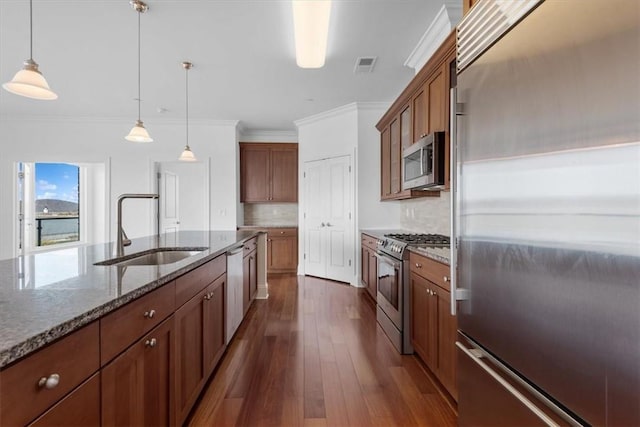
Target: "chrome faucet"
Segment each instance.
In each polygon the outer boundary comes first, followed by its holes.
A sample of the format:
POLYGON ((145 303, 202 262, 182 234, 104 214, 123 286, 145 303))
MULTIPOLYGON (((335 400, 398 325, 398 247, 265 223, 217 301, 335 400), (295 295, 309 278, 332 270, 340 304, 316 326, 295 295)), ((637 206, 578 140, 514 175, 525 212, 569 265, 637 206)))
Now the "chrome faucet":
MULTIPOLYGON (((124 247, 131 245, 131 241, 126 234, 122 225, 122 202, 126 199, 154 199, 159 200, 159 194, 123 194, 119 196, 117 204, 117 256, 124 256, 124 247)), ((159 238, 159 224, 157 224, 156 237, 159 238)))

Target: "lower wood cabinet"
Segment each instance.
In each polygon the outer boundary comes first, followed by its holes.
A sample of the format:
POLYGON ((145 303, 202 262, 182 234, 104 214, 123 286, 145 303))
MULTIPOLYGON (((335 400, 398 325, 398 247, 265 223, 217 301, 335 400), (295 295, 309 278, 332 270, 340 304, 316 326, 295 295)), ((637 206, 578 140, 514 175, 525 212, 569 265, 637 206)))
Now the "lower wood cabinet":
POLYGON ((100 374, 96 373, 75 390, 68 395, 28 426, 35 427, 56 426, 83 427, 100 426, 101 422, 100 393, 100 374))
POLYGON ((267 230, 267 269, 268 273, 288 273, 297 271, 298 259, 298 233, 297 228, 272 228, 267 230))
POLYGON ((450 313, 450 293, 448 289, 448 266, 418 255, 411 253, 410 258, 411 339, 414 350, 447 390, 457 401, 456 369, 456 344, 457 318, 450 313))
POLYGON ((195 296, 175 312, 176 338, 176 345, 175 424, 181 426, 198 397, 200 392, 225 350, 225 312, 224 308, 225 300, 226 274, 224 274, 195 296))
POLYGON ((170 317, 135 343, 123 353, 102 369, 102 426, 147 425, 159 426, 172 424, 173 420, 174 352, 175 339, 174 334, 174 318, 170 317))
POLYGON ((377 259, 375 255, 376 251, 376 243, 377 239, 371 236, 362 233, 361 246, 361 276, 362 282, 365 286, 369 294, 375 301, 377 298, 377 259))
POLYGON ((246 315, 251 303, 255 298, 257 290, 257 260, 256 251, 254 250, 243 257, 243 310, 246 315))

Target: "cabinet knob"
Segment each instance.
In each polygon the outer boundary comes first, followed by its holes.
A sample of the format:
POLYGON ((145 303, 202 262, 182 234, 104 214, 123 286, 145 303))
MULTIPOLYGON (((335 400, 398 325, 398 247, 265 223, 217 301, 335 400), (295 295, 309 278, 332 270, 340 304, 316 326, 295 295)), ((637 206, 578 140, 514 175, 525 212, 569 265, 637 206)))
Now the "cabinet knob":
POLYGON ((450 281, 450 278, 448 276, 444 276, 443 279, 443 280, 445 283, 450 281))
POLYGON ((152 348, 156 346, 157 342, 158 341, 154 338, 149 339, 151 340, 147 340, 145 341, 145 345, 146 347, 150 347, 152 348))
POLYGON ((284 231, 280 231, 280 234, 284 234, 285 232, 284 231))
POLYGON ((52 374, 47 377, 42 377, 38 382, 38 386, 41 388, 52 389, 56 387, 59 383, 60 378, 59 374, 52 374))
POLYGON ((415 263, 415 267, 418 268, 422 268, 422 264, 418 263, 415 263))
POLYGON ((211 295, 210 294, 206 294, 205 296, 204 294, 204 300, 208 301, 209 300, 211 299, 211 295))
POLYGON ((155 310, 151 309, 153 310, 146 311, 144 314, 144 317, 149 319, 153 318, 155 314, 155 310))

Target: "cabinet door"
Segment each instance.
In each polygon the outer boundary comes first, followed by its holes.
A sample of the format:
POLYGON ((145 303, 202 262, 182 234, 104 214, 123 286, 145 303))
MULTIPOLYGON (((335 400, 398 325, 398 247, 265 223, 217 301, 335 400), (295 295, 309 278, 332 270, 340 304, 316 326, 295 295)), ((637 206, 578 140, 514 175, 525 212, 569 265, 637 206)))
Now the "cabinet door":
POLYGON ((249 257, 249 265, 250 279, 249 283, 250 291, 250 299, 254 300, 257 293, 257 282, 258 284, 257 275, 257 252, 253 251, 249 257))
POLYGON ((375 252, 370 250, 369 253, 369 268, 368 275, 369 273, 368 284, 368 291, 375 301, 377 297, 377 259, 375 256, 375 252))
POLYGON ((203 328, 204 344, 205 379, 212 373, 223 354, 225 349, 225 309, 224 304, 226 296, 225 294, 226 284, 226 273, 213 282, 206 290, 207 299, 204 299, 204 324, 203 328))
POLYGON ((456 317, 451 315, 450 310, 450 293, 437 287, 436 288, 438 304, 438 378, 456 401, 457 399, 456 370, 456 348, 455 344, 457 331, 457 321, 456 317))
POLYGON ((447 126, 446 121, 447 114, 446 107, 446 97, 448 94, 446 86, 446 69, 449 64, 443 64, 443 66, 430 78, 428 84, 429 104, 428 111, 429 119, 428 134, 437 131, 446 131, 447 126))
POLYGON ((173 423, 172 401, 174 357, 174 339, 173 318, 170 317, 133 345, 127 350, 102 369, 102 426, 143 425, 169 425, 173 423))
POLYGON ((243 293, 242 291, 243 299, 243 314, 247 312, 249 308, 251 300, 251 285, 250 287, 251 279, 251 274, 250 255, 248 255, 243 257, 243 293))
POLYGON ((361 246, 361 279, 363 284, 368 288, 369 286, 369 265, 370 259, 369 250, 366 246, 361 246))
POLYGON ((204 368, 203 329, 205 313, 205 297, 208 289, 205 288, 175 312, 176 342, 176 394, 175 398, 176 410, 176 424, 182 424, 198 395, 206 379, 204 368))
POLYGON ((241 146, 240 152, 241 162, 241 202, 265 202, 270 201, 270 151, 269 147, 241 146))
POLYGON ((414 349, 420 356, 424 360, 426 360, 428 341, 427 335, 428 303, 429 296, 426 280, 412 272, 410 276, 411 308, 411 338, 414 349))
POLYGON ((390 165, 391 193, 394 194, 400 193, 402 189, 401 174, 401 156, 400 133, 400 120, 398 117, 392 121, 390 125, 390 148, 391 152, 390 157, 390 165))
POLYGON ((408 148, 413 142, 412 138, 411 121, 411 105, 409 104, 404 108, 400 114, 400 132, 401 150, 408 148))
POLYGON ((267 266, 268 272, 272 272, 276 273, 280 272, 295 271, 297 268, 297 236, 289 236, 287 237, 275 237, 269 238, 267 243, 268 261, 267 266))
POLYGON ((32 427, 59 426, 75 426, 79 427, 100 426, 100 375, 97 373, 75 390, 64 398, 35 421, 28 426, 32 427))
POLYGON ((391 197, 391 149, 390 132, 389 127, 386 128, 381 131, 381 198, 384 199, 391 197))
POLYGON ((428 86, 424 84, 412 98, 413 126, 413 142, 417 141, 428 133, 428 86))
POLYGON ((271 163, 270 167, 271 177, 271 194, 270 201, 277 202, 298 202, 298 160, 297 149, 287 148, 272 148, 271 153, 271 163))

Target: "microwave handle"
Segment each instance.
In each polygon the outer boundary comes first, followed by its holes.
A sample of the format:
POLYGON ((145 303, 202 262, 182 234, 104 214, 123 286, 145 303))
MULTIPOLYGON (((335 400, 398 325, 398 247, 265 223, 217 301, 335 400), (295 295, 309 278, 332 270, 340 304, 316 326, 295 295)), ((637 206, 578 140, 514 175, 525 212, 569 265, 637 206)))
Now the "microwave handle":
POLYGON ((420 176, 423 176, 425 172, 424 171, 424 155, 425 149, 423 148, 424 149, 420 149, 420 176))

